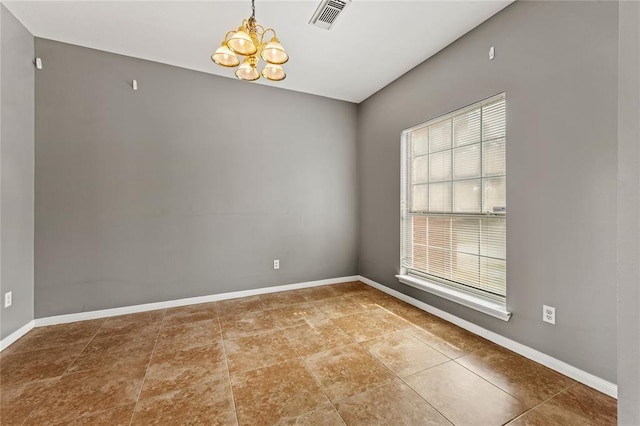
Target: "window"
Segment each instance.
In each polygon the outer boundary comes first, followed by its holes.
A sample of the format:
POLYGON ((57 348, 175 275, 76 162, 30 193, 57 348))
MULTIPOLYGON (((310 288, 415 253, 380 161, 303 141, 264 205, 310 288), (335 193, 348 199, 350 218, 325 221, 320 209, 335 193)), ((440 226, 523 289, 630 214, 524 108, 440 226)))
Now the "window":
POLYGON ((482 310, 500 311, 499 317, 505 317, 506 275, 506 128, 505 95, 501 94, 402 132, 402 202, 401 281, 429 291, 435 289, 438 295, 454 295, 453 300, 464 299, 463 304, 480 304, 482 310))

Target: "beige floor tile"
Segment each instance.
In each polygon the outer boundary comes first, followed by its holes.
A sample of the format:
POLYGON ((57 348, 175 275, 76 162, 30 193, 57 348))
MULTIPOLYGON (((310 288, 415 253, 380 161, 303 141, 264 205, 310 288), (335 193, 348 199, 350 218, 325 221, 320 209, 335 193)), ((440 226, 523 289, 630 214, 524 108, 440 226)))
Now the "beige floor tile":
POLYGON ((403 331, 400 331, 363 342, 362 345, 380 361, 396 374, 401 377, 403 377, 443 363, 451 360, 444 355, 418 339, 403 331))
POLYGON ((359 304, 351 297, 339 296, 341 297, 335 297, 314 302, 314 306, 318 308, 329 318, 335 318, 358 313, 364 311, 365 309, 364 305, 359 304))
POLYGON ((410 324, 395 315, 389 313, 382 310, 377 310, 340 317, 332 320, 348 334, 358 341, 368 340, 382 335, 391 333, 405 329, 412 326, 410 324))
POLYGON ((468 425, 472 426, 481 425, 485 426, 496 425, 501 425, 525 411, 526 407, 513 397, 461 366, 451 361, 407 377, 403 380, 452 423, 461 426, 468 425))
POLYGON ((118 375, 123 370, 132 370, 144 372, 148 367, 150 360, 150 354, 149 356, 139 357, 121 357, 109 359, 105 359, 102 363, 97 359, 91 359, 86 363, 82 364, 78 370, 73 371, 69 370, 70 373, 89 372, 96 373, 94 374, 109 372, 114 375, 118 375))
POLYGON ((422 329, 429 332, 435 332, 440 328, 445 327, 450 324, 446 321, 440 318, 426 312, 422 311, 418 311, 412 313, 405 316, 406 320, 414 325, 418 328, 422 329))
POLYGON ((294 291, 288 291, 284 292, 280 292, 272 293, 261 295, 259 297, 264 305, 269 309, 272 309, 284 307, 291 305, 302 303, 306 301, 302 295, 294 291))
POLYGON ((340 293, 330 286, 317 286, 319 287, 314 287, 298 290, 298 293, 304 297, 308 301, 313 302, 329 298, 336 297, 341 295, 340 293))
POLYGON ((54 385, 59 379, 59 377, 35 381, 23 384, 5 386, 4 384, 0 384, 0 424, 7 425, 21 425, 27 418, 33 409, 44 401, 54 385))
POLYGON ((107 337, 115 335, 133 333, 141 337, 151 335, 157 335, 161 325, 164 314, 164 310, 157 310, 146 312, 138 313, 107 318, 106 320, 96 335, 96 337, 107 337))
POLYGON ((135 424, 271 424, 302 425, 447 424, 444 418, 457 425, 496 425, 511 421, 516 425, 615 425, 617 401, 440 319, 359 282, 352 282, 74 323, 37 328, 0 353, 0 423, 35 425, 129 425, 133 417, 135 424))
POLYGON ((156 345, 155 352, 159 353, 170 352, 204 346, 210 346, 220 341, 221 337, 221 332, 218 320, 203 320, 191 323, 186 323, 170 326, 163 324, 158 337, 156 345))
POLYGON ((150 359, 154 346, 156 340, 152 337, 138 336, 134 334, 125 334, 93 339, 81 353, 77 358, 68 371, 70 373, 88 370, 103 369, 109 369, 117 372, 122 364, 130 362, 135 359, 146 365, 150 359))
POLYGON ((112 409, 99 412, 68 421, 61 422, 60 425, 71 426, 129 426, 134 412, 135 404, 128 404, 112 409))
POLYGON ((211 346, 206 346, 192 348, 174 352, 160 353, 154 355, 148 368, 142 392, 140 398, 145 399, 198 384, 227 377, 227 371, 222 344, 219 342, 211 346))
POLYGON ((276 325, 281 328, 291 327, 306 324, 313 324, 326 319, 326 316, 312 304, 308 303, 301 303, 280 308, 272 309, 268 311, 272 317, 276 325))
POLYGON ((288 341, 281 331, 276 330, 249 336, 224 340, 225 347, 229 370, 232 375, 267 366, 280 363, 288 360, 298 358, 298 354, 290 345, 288 341))
POLYGON ((426 330, 424 328, 412 327, 406 330, 408 333, 416 337, 447 356, 451 358, 458 358, 486 347, 492 343, 489 341, 452 324, 445 323, 437 328, 426 330))
POLYGON ((304 357, 316 353, 337 347, 351 344, 356 341, 347 334, 339 327, 330 320, 324 320, 313 324, 304 324, 299 326, 283 329, 283 332, 289 341, 292 347, 297 351, 299 355, 304 357))
POLYGON ((99 412, 116 408, 120 406, 134 404, 137 398, 144 378, 144 369, 133 368, 120 370, 117 375, 109 371, 87 371, 65 375, 53 386, 51 392, 44 402, 36 407, 25 424, 32 425, 52 424, 68 421, 99 412))
POLYGON ((267 305, 264 304, 260 296, 251 296, 242 298, 232 299, 216 302, 219 317, 221 320, 225 318, 239 316, 243 316, 248 313, 267 309, 267 305))
POLYGON ((85 343, 71 345, 39 350, 14 353, 2 357, 2 361, 0 364, 0 383, 4 386, 25 383, 32 381, 46 379, 61 376, 70 366, 86 345, 85 343))
POLYGON ((617 424, 617 407, 616 400, 579 383, 558 395, 535 407, 508 425, 519 426, 562 426, 569 425, 592 426, 613 426, 617 424))
POLYGON ((359 305, 361 309, 367 310, 384 308, 385 305, 388 305, 393 298, 390 296, 380 291, 373 289, 369 289, 364 291, 356 293, 351 294, 347 294, 345 297, 351 300, 355 303, 359 305))
POLYGON ((274 321, 274 319, 268 311, 249 311, 242 315, 225 317, 220 319, 220 324, 223 336, 226 339, 250 335, 273 330, 278 328, 274 321))
POLYGON ((387 295, 387 297, 383 297, 379 298, 378 304, 386 311, 407 320, 416 317, 423 315, 430 315, 416 307, 407 303, 387 295))
POLYGON ((351 282, 341 283, 326 286, 335 290, 342 295, 346 295, 350 294, 359 293, 368 290, 369 286, 359 281, 355 281, 351 282))
POLYGON ((194 323, 198 321, 217 320, 217 310, 216 303, 205 303, 186 306, 166 310, 166 311, 163 321, 163 327, 172 326, 187 323, 194 323))
POLYGON ((336 410, 332 407, 327 407, 315 410, 297 417, 283 419, 283 420, 277 423, 280 426, 337 426, 346 425, 336 410))
POLYGON ((234 410, 233 401, 228 380, 225 378, 184 388, 143 400, 137 406, 132 424, 137 425, 231 425, 237 424, 234 410))
POLYGON ((458 363, 489 381, 522 402, 528 407, 534 406, 576 383, 571 379, 506 349, 495 345, 490 346, 457 359, 458 363))
POLYGON ((431 315, 428 314, 417 317, 413 315, 412 321, 416 328, 426 331, 430 334, 455 346, 457 346, 468 352, 477 350, 492 344, 489 341, 460 327, 431 315))
POLYGON ((410 388, 398 380, 383 386, 369 390, 337 403, 336 408, 344 420, 348 425, 433 425, 452 426, 449 422, 410 388))
POLYGON ((318 408, 329 406, 329 402, 313 377, 305 367, 303 363, 297 360, 292 360, 283 363, 255 370, 232 377, 232 383, 238 420, 241 425, 264 424, 274 424, 284 419, 299 416, 318 408))
POLYGON ((322 388, 333 402, 341 400, 362 392, 373 387, 379 386, 394 380, 395 376, 363 348, 359 344, 355 344, 329 350, 324 352, 318 353, 305 358, 305 362, 320 384, 322 388))
POLYGON ((88 343, 105 321, 104 319, 99 319, 49 326, 35 328, 10 346, 10 353, 18 353, 26 350, 31 351, 79 344, 88 343))

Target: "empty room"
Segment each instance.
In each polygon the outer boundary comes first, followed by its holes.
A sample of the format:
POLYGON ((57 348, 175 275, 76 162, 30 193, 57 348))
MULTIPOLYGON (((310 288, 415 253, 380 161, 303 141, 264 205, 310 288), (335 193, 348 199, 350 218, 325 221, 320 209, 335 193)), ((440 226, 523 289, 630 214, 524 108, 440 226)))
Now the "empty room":
POLYGON ((413 0, 52 1, 1 1, 0 16, 0 425, 611 425, 640 426, 640 1, 413 0))

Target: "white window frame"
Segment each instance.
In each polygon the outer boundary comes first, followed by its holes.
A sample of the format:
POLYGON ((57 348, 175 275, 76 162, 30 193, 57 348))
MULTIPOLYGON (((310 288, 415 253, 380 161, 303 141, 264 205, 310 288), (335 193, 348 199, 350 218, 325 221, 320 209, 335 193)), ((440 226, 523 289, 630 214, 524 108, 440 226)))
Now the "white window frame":
MULTIPOLYGON (((476 310, 505 321, 509 320, 512 314, 506 309, 506 296, 502 298, 483 293, 481 290, 476 290, 445 279, 410 270, 404 266, 403 258, 407 255, 403 252, 408 246, 406 239, 406 221, 413 219, 414 212, 409 212, 410 194, 412 187, 409 175, 408 165, 412 157, 410 151, 411 147, 406 135, 416 130, 438 122, 449 119, 465 112, 494 102, 499 99, 506 99, 506 93, 502 93, 440 116, 403 131, 401 137, 401 230, 401 248, 400 273, 396 276, 400 282, 476 310)), ((491 217, 496 215, 489 213, 478 214, 478 217, 491 217)), ((441 214, 445 217, 459 217, 457 213, 441 214)), ((506 213, 498 213, 498 215, 506 217, 506 213)))

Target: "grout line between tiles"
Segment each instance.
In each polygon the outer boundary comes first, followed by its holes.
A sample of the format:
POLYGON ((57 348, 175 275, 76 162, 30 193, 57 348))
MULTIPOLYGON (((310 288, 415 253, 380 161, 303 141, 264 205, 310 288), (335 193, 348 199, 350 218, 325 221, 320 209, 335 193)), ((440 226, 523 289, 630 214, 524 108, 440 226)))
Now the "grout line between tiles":
MULTIPOLYGON (((466 352, 464 354, 457 357, 451 357, 428 342, 422 339, 418 336, 414 335, 410 333, 409 334, 436 351, 440 353, 445 356, 451 360, 455 360, 476 352, 488 347, 488 345, 478 349, 472 351, 466 352)), ((423 331, 432 335, 436 339, 444 343, 448 343, 447 341, 436 336, 432 334, 428 331, 421 328, 417 325, 412 323, 413 327, 419 328, 423 331)), ((426 313, 430 316, 431 314, 426 313)))
POLYGON ((506 422, 502 425, 507 425, 523 416, 532 411, 539 406, 543 404, 561 394, 567 391, 578 384, 578 382, 574 382, 574 383, 545 399, 534 405, 523 412, 517 415, 506 422))
MULTIPOLYGON (((361 344, 372 340, 384 337, 387 337, 393 334, 395 334, 401 332, 406 332, 407 328, 403 328, 385 333, 379 334, 373 337, 362 340, 358 340, 354 342, 360 344, 361 344)), ((426 344, 427 343, 420 340, 421 343, 425 343, 426 344)), ((349 335, 349 333, 345 331, 345 333, 349 335)), ((452 358, 448 357, 446 357, 450 359, 452 358)))
MULTIPOLYGON (((318 379, 313 373, 310 369, 305 360, 296 349, 291 344, 285 333, 282 333, 286 340, 289 345, 292 349, 297 355, 300 361, 304 367, 316 383, 318 387, 323 394, 329 402, 329 403, 338 415, 344 424, 346 425, 346 422, 340 413, 335 406, 333 402, 324 389, 318 379)), ((318 409, 318 408, 310 411, 306 413, 300 414, 303 415, 312 412, 318 409)))
MULTIPOLYGON (((332 408, 333 408, 340 418, 346 426, 346 422, 339 411, 337 409, 333 401, 329 397, 326 392, 317 378, 309 368, 304 359, 298 354, 300 360, 304 367, 311 376, 316 383, 321 392, 324 394, 332 408)), ((318 409, 320 408, 316 408, 316 411, 318 409)), ((303 415, 307 413, 303 413, 303 415)))
MULTIPOLYGON (((289 346, 296 354, 304 367, 316 383, 319 389, 324 395, 328 402, 338 415, 344 424, 346 425, 346 423, 342 416, 336 408, 333 402, 329 397, 326 392, 317 378, 310 369, 306 363, 305 359, 300 354, 296 348, 292 346, 291 342, 284 331, 284 329, 293 327, 303 325, 301 324, 294 325, 290 327, 282 327, 274 322, 277 330, 279 330, 289 346)), ((315 308, 325 317, 324 319, 331 321, 331 319, 327 317, 325 312, 319 308, 315 308)), ((305 303, 309 303, 313 307, 314 301, 305 300, 305 303)), ((320 408, 315 409, 310 411, 299 415, 296 417, 315 411, 320 408)))
MULTIPOLYGON (((459 357, 459 358, 451 360, 458 365, 477 376, 516 400, 521 403, 524 404, 519 398, 500 386, 492 382, 492 381, 462 364, 457 360, 464 357, 459 357)), ((574 382, 569 385, 553 395, 551 397, 547 398, 527 409, 522 413, 519 414, 507 422, 505 424, 524 414, 532 409, 554 397, 575 385, 578 382, 574 382)), ((473 352, 472 353, 485 349, 490 346, 486 347, 473 352)), ((470 354, 464 355, 466 356, 470 354)))
POLYGON ((98 328, 91 337, 87 343, 74 359, 73 362, 69 364, 69 365, 61 377, 64 376, 75 363, 80 356, 95 338, 95 337, 102 328, 103 327, 106 320, 98 327, 98 328))
POLYGON ((154 344, 145 372, 142 382, 140 386, 134 407, 129 424, 129 426, 133 425, 133 420, 135 416, 136 412, 144 386, 150 365, 153 359, 159 338, 163 327, 164 320, 167 311, 166 308, 163 312, 162 318, 160 321, 160 326, 158 329, 154 344))
MULTIPOLYGON (((444 361, 434 365, 422 369, 414 372, 403 377, 407 377, 421 373, 427 370, 429 370, 447 363, 453 360, 450 359, 448 359, 444 361)), ((402 376, 400 376, 396 374, 398 377, 402 379, 402 376)))
POLYGON ((233 385, 231 381, 230 374, 229 363, 227 355, 226 348, 225 340, 222 326, 218 310, 216 305, 216 316, 220 333, 220 337, 222 345, 223 354, 226 368, 227 376, 232 403, 233 408, 234 416, 236 420, 236 425, 239 425, 238 415, 235 401, 235 397, 233 389, 233 385))
MULTIPOLYGON (((362 341, 354 341, 355 342, 348 345, 342 345, 342 347, 356 344, 369 354, 377 363, 390 372, 392 376, 397 378, 430 406, 444 418, 451 423, 448 419, 413 389, 400 377, 368 350, 363 343, 371 339, 366 339, 362 341)), ((319 388, 325 395, 327 399, 345 424, 347 423, 335 406, 334 402, 330 399, 321 385, 317 378, 309 368, 304 357, 301 356, 296 349, 292 347, 299 357, 307 370, 315 380, 319 388)), ((334 325, 348 336, 352 338, 354 337, 332 319, 335 318, 330 318, 327 313, 320 308, 316 308, 327 317, 327 320, 331 321, 334 325)), ((343 399, 344 400, 348 399, 369 391, 388 385, 390 383, 384 383, 379 385, 368 388, 363 391, 343 399)), ((381 337, 400 332, 407 328, 403 328, 395 330, 373 337, 372 339, 381 337)), ((387 310, 383 307, 380 307, 388 313, 402 319, 412 325, 409 321, 394 313, 387 310)), ((342 317, 365 313, 369 310, 363 310, 352 314, 340 316, 342 317)), ((318 352, 314 355, 336 349, 337 348, 330 348, 326 350, 318 352)), ((447 362, 451 360, 446 354, 447 362)), ((343 294, 335 297, 346 297, 343 294)), ((281 330, 283 328, 276 326, 281 330)), ((422 340, 415 338, 421 342, 422 340)))
POLYGON ((63 377, 75 363, 80 356, 89 345, 95 338, 96 334, 103 328, 106 319, 96 330, 91 337, 87 342, 83 348, 78 353, 71 363, 67 367, 64 372, 60 375, 56 381, 50 385, 50 388, 39 404, 34 407, 25 418, 21 425, 27 424, 26 423, 38 406, 46 402, 49 398, 52 392, 54 387, 63 377))
MULTIPOLYGON (((309 370, 303 358, 295 348, 291 344, 289 339, 284 332, 285 329, 295 327, 302 324, 296 324, 286 327, 280 325, 274 321, 273 323, 274 327, 273 329, 268 329, 246 335, 230 337, 226 340, 232 340, 240 338, 253 336, 278 331, 282 336, 289 347, 297 356, 316 383, 336 412, 335 407, 322 388, 313 374, 309 370)), ((220 322, 220 329, 223 342, 223 347, 230 386, 231 387, 234 409, 237 423, 239 424, 235 402, 235 397, 233 393, 233 386, 231 382, 229 365, 226 350, 224 334, 222 325, 220 322)), ((270 310, 286 308, 294 305, 298 305, 299 303, 291 303, 277 308, 269 307, 261 300, 262 303, 265 309, 253 310, 250 312, 266 312, 270 317, 271 315, 270 310)), ((244 374, 257 369, 270 367, 272 365, 267 365, 250 370, 244 371, 241 373, 244 374)), ((312 302, 305 300, 300 303, 309 303, 312 307, 312 302)), ((316 410, 317 408, 308 412, 299 415, 303 415, 316 410)), ((318 309, 318 310, 324 317, 324 312, 318 309)))
MULTIPOLYGON (((432 348, 450 359, 447 361, 412 374, 417 374, 423 371, 436 367, 443 365, 449 362, 452 362, 464 368, 485 381, 491 385, 504 392, 508 395, 515 399, 519 402, 522 402, 514 396, 505 391, 493 383, 489 381, 485 378, 470 370, 456 361, 458 359, 468 355, 479 351, 484 349, 489 346, 483 346, 485 347, 468 352, 461 356, 456 358, 452 358, 433 347, 432 348)), ((447 417, 434 406, 430 402, 411 387, 402 377, 398 376, 400 380, 404 383, 426 402, 431 406, 441 415, 448 421, 452 424, 454 424, 452 420, 447 417)), ((418 337, 411 335, 415 338, 431 347, 432 346, 418 337)), ((512 419, 508 421, 512 421, 512 419)))
MULTIPOLYGON (((379 363, 398 379, 413 392, 421 399, 424 401, 443 417, 445 419, 454 426, 454 423, 442 413, 433 405, 408 384, 402 377, 398 375, 387 366, 381 361, 363 345, 361 343, 363 342, 358 342, 359 345, 363 347, 364 350, 368 353, 379 363)), ((449 360, 437 365, 442 365, 453 360, 449 359, 449 360)), ((386 383, 379 387, 389 384, 386 383)))
POLYGON ((491 381, 487 378, 474 371, 459 363, 458 363, 456 359, 451 360, 459 366, 463 368, 494 387, 508 395, 517 401, 523 404, 525 403, 522 401, 514 395, 508 392, 501 387, 491 381))

